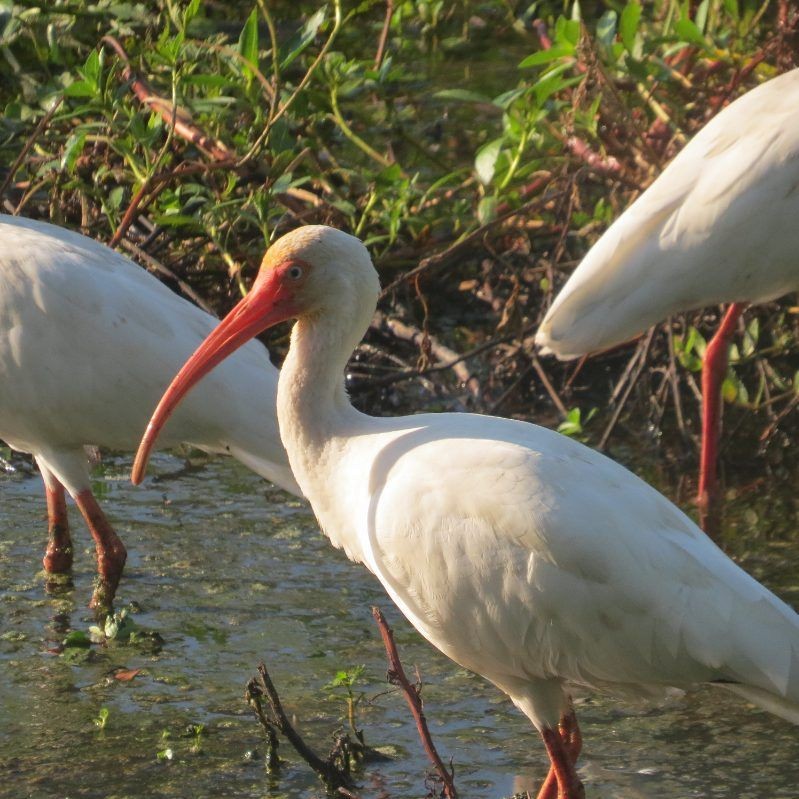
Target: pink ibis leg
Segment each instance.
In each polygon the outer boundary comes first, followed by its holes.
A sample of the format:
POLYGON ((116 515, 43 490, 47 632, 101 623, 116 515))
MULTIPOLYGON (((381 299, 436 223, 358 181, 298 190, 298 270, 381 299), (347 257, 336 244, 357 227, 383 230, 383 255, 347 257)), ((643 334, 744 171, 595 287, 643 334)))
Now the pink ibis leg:
POLYGON ((703 415, 702 420, 702 441, 697 502, 700 508, 707 510, 713 503, 718 494, 717 472, 718 444, 721 428, 722 403, 721 398, 721 387, 727 371, 729 343, 735 331, 736 325, 745 307, 744 303, 735 303, 729 306, 717 331, 706 348, 702 374, 703 415))
POLYGON ((111 607, 122 573, 126 559, 127 553, 123 543, 109 523, 89 488, 76 493, 74 499, 82 514, 95 543, 97 556, 98 580, 92 599, 89 606, 96 610, 107 610, 111 607))
POLYGON ((71 569, 73 558, 73 547, 70 535, 66 507, 64 486, 53 477, 50 483, 45 482, 45 487, 48 516, 48 543, 43 562, 44 570, 52 574, 62 574, 67 572, 71 569))
POLYGON ((537 799, 584 799, 584 789, 577 775, 574 767, 582 748, 582 738, 574 711, 572 710, 561 719, 557 730, 544 730, 542 735, 551 763, 548 774, 538 794, 537 799), (553 750, 560 750, 560 754, 553 756, 553 750), (546 740, 550 736, 551 744, 546 740))

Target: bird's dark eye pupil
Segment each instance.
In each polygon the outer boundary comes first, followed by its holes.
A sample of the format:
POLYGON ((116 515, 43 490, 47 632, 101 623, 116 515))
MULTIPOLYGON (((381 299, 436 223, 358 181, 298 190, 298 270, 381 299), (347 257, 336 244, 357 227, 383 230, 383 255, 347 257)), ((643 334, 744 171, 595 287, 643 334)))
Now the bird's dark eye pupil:
POLYGON ((289 271, 289 276, 293 279, 298 279, 302 273, 302 269, 298 266, 292 266, 289 271))

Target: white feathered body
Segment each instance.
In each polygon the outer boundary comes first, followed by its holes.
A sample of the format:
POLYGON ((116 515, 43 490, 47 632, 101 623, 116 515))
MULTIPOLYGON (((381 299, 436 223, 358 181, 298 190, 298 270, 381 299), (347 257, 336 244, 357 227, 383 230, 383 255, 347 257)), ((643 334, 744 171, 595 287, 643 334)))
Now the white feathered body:
POLYGON ((308 227, 285 238, 304 245, 286 255, 277 242, 272 262, 297 256, 320 272, 303 300, 311 308, 297 322, 278 384, 277 411, 282 436, 294 474, 326 535, 352 559, 366 564, 418 631, 446 655, 501 687, 538 727, 554 727, 567 709, 570 682, 620 694, 652 695, 698 683, 720 682, 799 724, 799 615, 732 562, 696 525, 661 494, 614 461, 558 433, 524 422, 470 414, 433 414, 375 419, 351 408, 340 372, 372 313, 379 285, 367 253, 357 240, 331 229, 308 227))
POLYGON ((555 299, 536 336, 537 345, 565 360, 622 343, 672 314, 723 302, 759 302, 771 300, 799 287, 799 70, 794 70, 751 90, 719 113, 681 151, 652 185, 616 220, 585 257, 555 299))
MULTIPOLYGON (((0 215, 0 438, 16 449, 33 454, 55 474, 73 495, 89 485, 83 445, 94 445, 122 451, 134 450, 155 404, 177 369, 218 322, 215 318, 182 299, 126 257, 86 237, 46 223, 0 215)), ((252 341, 205 379, 167 425, 163 446, 186 442, 210 452, 229 453, 280 486, 298 492, 279 438, 274 408, 277 374, 263 345, 252 341)))
POLYGON ((668 688, 717 681, 737 683, 776 698, 777 711, 799 723, 799 620, 795 612, 735 565, 692 521, 654 489, 611 460, 554 432, 526 423, 466 414, 365 421, 362 429, 354 417, 318 451, 306 441, 288 447, 297 478, 330 539, 373 572, 412 624, 447 656, 502 687, 538 726, 556 724, 565 708, 569 682, 622 695, 662 696, 668 688), (306 458, 317 466, 305 469, 306 458))

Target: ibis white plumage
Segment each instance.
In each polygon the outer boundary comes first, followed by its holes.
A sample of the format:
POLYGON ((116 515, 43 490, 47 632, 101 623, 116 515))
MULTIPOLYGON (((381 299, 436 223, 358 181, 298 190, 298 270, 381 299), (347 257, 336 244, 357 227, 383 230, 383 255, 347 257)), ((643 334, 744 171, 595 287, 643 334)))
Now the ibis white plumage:
POLYGON ((799 723, 799 616, 725 556, 689 518, 650 486, 608 458, 568 438, 531 424, 488 416, 448 413, 377 419, 352 409, 344 390, 343 373, 349 355, 370 323, 380 286, 367 251, 356 238, 327 227, 311 225, 284 236, 268 250, 252 291, 223 321, 178 373, 156 409, 134 463, 133 482, 141 480, 149 451, 166 419, 195 383, 259 331, 282 320, 296 317, 289 353, 280 374, 277 399, 279 426, 294 474, 330 541, 372 571, 418 631, 449 657, 503 689, 542 734, 552 765, 540 797, 574 799, 583 793, 574 765, 580 744, 568 697, 570 683, 620 694, 661 696, 670 688, 708 682, 728 688, 795 723, 799 723))
MULTIPOLYGON (((176 370, 219 321, 177 295, 126 257, 82 235, 46 223, 0 215, 0 438, 17 450, 34 454, 46 486, 50 535, 43 566, 52 573, 69 570, 72 560, 72 544, 67 521, 64 491, 65 487, 80 509, 96 543, 100 581, 93 598, 93 606, 107 606, 115 593, 127 551, 92 495, 84 444, 123 451, 135 448, 153 406, 176 370)), ((206 379, 168 427, 165 446, 186 442, 210 452, 230 454, 285 489, 299 493, 279 437, 275 413, 277 374, 263 346, 254 341, 220 372, 206 379)))
POLYGON ((536 334, 536 344, 564 360, 623 343, 674 313, 721 303, 733 303, 705 354, 703 374, 703 436, 698 498, 706 506, 716 492, 717 441, 720 429, 721 387, 726 371, 729 343, 745 303, 768 302, 799 287, 799 68, 775 78, 746 93, 714 117, 673 160, 645 192, 610 226, 581 262, 556 297, 536 334))

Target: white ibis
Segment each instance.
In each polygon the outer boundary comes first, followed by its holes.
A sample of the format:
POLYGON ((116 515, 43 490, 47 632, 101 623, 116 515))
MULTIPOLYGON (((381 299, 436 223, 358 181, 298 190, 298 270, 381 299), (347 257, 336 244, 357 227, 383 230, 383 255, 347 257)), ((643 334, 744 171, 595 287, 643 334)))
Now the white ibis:
POLYGON ((584 258, 555 299, 537 333, 536 344, 564 360, 620 344, 674 313, 726 302, 733 302, 705 353, 703 368, 703 430, 698 499, 706 507, 717 493, 717 451, 721 414, 721 386, 726 373, 729 344, 745 303, 767 302, 799 287, 799 69, 781 75, 748 92, 715 116, 669 164, 649 188, 615 221, 584 258))
MULTIPOLYGON (((127 552, 92 494, 84 445, 95 445, 115 450, 132 450, 139 439, 149 411, 178 367, 219 321, 181 298, 124 256, 80 234, 41 222, 0 215, 0 438, 17 450, 33 454, 45 480, 50 536, 43 567, 49 572, 65 572, 72 564, 72 546, 65 507, 65 487, 78 506, 96 543, 99 580, 91 605, 100 608, 108 606, 119 582, 127 552)), ((263 347, 254 341, 218 374, 205 381, 169 427, 165 445, 187 442, 206 451, 230 454, 282 487, 299 494, 279 437, 275 413, 277 373, 263 347)))
POLYGON ((369 324, 380 288, 367 251, 357 238, 324 226, 308 226, 282 237, 267 251, 255 285, 181 369, 158 404, 137 454, 132 477, 138 483, 161 427, 194 384, 257 333, 282 320, 298 318, 278 383, 277 414, 292 469, 329 540, 372 571, 417 630, 451 659, 488 679, 508 695, 542 734, 552 765, 540 797, 570 799, 584 795, 573 764, 581 744, 567 694, 570 683, 621 694, 664 695, 669 687, 706 683, 722 686, 795 723, 799 723, 799 615, 733 563, 686 515, 650 486, 608 458, 568 438, 532 424, 482 415, 448 413, 377 419, 354 410, 345 393, 343 372, 350 353, 369 324))

